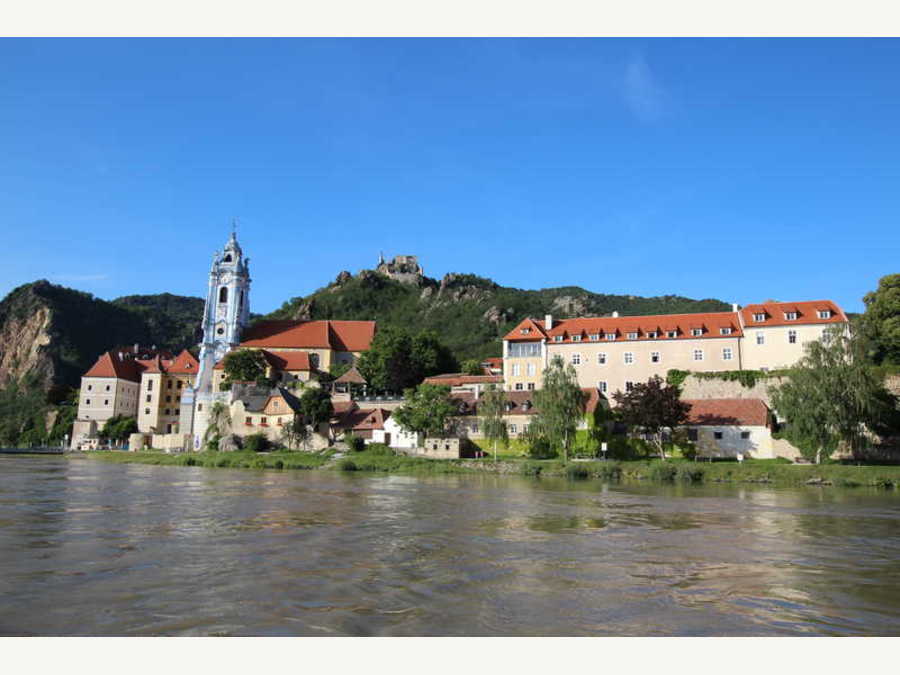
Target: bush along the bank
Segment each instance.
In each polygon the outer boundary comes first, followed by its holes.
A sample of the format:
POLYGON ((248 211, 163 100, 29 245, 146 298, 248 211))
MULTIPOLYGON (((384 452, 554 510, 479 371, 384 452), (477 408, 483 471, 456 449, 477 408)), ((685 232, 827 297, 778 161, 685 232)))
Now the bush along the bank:
POLYGON ((246 436, 244 439, 244 449, 250 452, 261 452, 266 451, 271 447, 271 443, 265 435, 261 433, 257 433, 246 436))

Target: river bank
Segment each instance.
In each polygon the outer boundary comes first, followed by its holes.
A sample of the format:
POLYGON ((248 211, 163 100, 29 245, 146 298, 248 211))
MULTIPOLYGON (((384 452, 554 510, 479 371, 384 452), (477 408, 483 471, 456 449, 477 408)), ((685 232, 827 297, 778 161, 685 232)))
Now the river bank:
POLYGON ((564 463, 559 460, 504 459, 496 462, 490 459, 437 460, 369 451, 339 455, 334 453, 280 452, 261 453, 245 452, 209 452, 174 454, 152 451, 132 452, 96 451, 67 457, 75 459, 89 459, 118 463, 225 468, 290 470, 320 470, 409 474, 450 474, 483 473, 532 476, 565 476, 573 479, 617 481, 622 480, 704 483, 752 483, 794 487, 807 485, 818 486, 900 488, 900 466, 803 465, 784 464, 771 461, 709 462, 645 460, 623 461, 583 461, 564 463))

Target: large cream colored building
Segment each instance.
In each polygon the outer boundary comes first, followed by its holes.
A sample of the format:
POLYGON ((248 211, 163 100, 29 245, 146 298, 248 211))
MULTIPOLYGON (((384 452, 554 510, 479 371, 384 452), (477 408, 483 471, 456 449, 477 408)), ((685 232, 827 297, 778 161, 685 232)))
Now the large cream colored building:
POLYGON ((178 430, 180 393, 196 376, 198 362, 186 349, 176 357, 165 351, 136 346, 116 349, 103 353, 82 378, 77 416, 73 428, 71 447, 76 448, 89 441, 94 444, 106 421, 115 416, 136 417, 140 432, 157 433, 170 433, 178 430))
POLYGON ((627 391, 634 383, 645 382, 656 374, 664 378, 670 369, 706 372, 754 369, 769 370, 789 367, 802 356, 804 343, 820 338, 826 327, 847 322, 844 312, 832 301, 789 303, 768 302, 740 309, 735 305, 730 312, 623 317, 617 316, 555 320, 549 315, 542 321, 526 318, 503 339, 503 371, 505 388, 511 392, 541 388, 542 372, 556 354, 574 367, 582 388, 595 388, 607 396, 617 391, 627 391))

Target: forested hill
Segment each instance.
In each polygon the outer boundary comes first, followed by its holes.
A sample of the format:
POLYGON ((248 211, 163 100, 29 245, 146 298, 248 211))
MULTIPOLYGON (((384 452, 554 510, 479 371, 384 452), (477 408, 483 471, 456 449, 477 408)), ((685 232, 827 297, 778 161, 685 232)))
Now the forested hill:
POLYGON ((0 386, 5 386, 8 380, 24 381, 47 390, 61 390, 78 385, 79 379, 102 352, 116 346, 136 343, 154 344, 175 350, 196 345, 203 308, 203 299, 166 294, 149 296, 131 296, 108 302, 82 292, 40 280, 16 288, 0 302, 0 386))
POLYGON ((537 290, 525 290, 501 286, 488 279, 469 274, 449 274, 439 281, 421 275, 415 283, 400 282, 378 273, 366 270, 355 276, 343 271, 334 282, 306 297, 294 297, 266 318, 355 319, 378 320, 379 327, 396 326, 413 330, 434 329, 459 360, 501 355, 501 337, 526 316, 541 317, 548 313, 557 318, 602 315, 617 311, 622 315, 727 311, 731 305, 716 299, 695 300, 679 296, 644 297, 593 293, 579 287, 565 287, 537 290))

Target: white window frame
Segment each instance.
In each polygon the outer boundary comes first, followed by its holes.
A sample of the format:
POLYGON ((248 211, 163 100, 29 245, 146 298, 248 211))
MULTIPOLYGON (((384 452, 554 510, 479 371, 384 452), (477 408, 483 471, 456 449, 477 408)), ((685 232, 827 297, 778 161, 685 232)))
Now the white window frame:
POLYGON ((626 365, 632 365, 636 362, 634 352, 623 352, 623 363, 626 365))
POLYGON ((606 333, 604 338, 608 341, 612 341, 615 340, 617 336, 616 333, 606 333))
POLYGON ((699 362, 704 360, 704 353, 702 349, 694 349, 692 353, 692 358, 694 362, 699 362), (698 357, 699 354, 699 359, 698 357))
POLYGON ((579 353, 573 353, 571 356, 571 364, 574 365, 581 365, 581 354, 579 353))
POLYGON ((602 393, 606 393, 608 390, 608 385, 607 381, 598 381, 598 390, 602 393))
POLYGON ((789 330, 788 333, 788 343, 791 344, 796 344, 798 335, 796 330, 789 330))
POLYGON ((720 328, 720 335, 731 335, 732 331, 732 328, 728 327, 724 327, 726 328, 720 328))
POLYGON ((795 312, 784 312, 785 320, 789 321, 793 321, 797 320, 797 313, 795 312))
POLYGON ((722 356, 723 360, 728 361, 733 360, 733 350, 729 347, 725 347, 722 351, 722 356))
POLYGON ((655 339, 659 336, 657 331, 651 331, 647 332, 646 337, 649 339, 655 339))
POLYGON ((756 345, 764 345, 765 343, 765 335, 763 332, 759 331, 757 332, 756 333, 756 345))
POLYGON ((765 313, 755 313, 751 316, 753 316, 753 321, 758 323, 760 322, 764 322, 765 320, 765 313))
POLYGON ((625 391, 626 393, 632 391, 634 386, 634 382, 632 381, 625 381, 625 391))
POLYGON ((590 342, 591 341, 595 341, 593 342, 599 341, 600 337, 601 336, 597 333, 593 333, 589 335, 590 342))
POLYGON ((536 373, 536 367, 534 363, 530 363, 526 364, 526 375, 531 376, 535 375, 536 373))
POLYGON ((563 340, 563 336, 561 335, 558 335, 554 336, 554 341, 557 342, 562 342, 563 340))
POLYGON ((627 339, 632 340, 637 340, 638 338, 638 333, 636 332, 629 332, 627 335, 627 339))
POLYGON ((597 359, 598 365, 606 365, 608 361, 607 353, 603 352, 599 352, 597 356, 598 357, 597 359))
POLYGON ((572 337, 571 335, 571 340, 574 342, 580 342, 581 340, 581 335, 573 335, 572 337))
POLYGON ((674 331, 666 331, 667 338, 673 339, 677 338, 678 331, 676 330, 674 331))
POLYGON ((650 357, 651 363, 661 363, 661 353, 662 352, 654 351, 650 353, 650 357))
POLYGON ((519 364, 513 364, 512 367, 512 371, 511 375, 515 377, 519 376, 520 374, 520 368, 519 364))
POLYGON ((691 329, 691 331, 692 336, 697 337, 698 337, 702 336, 703 332, 703 330, 699 328, 695 328, 691 329))
POLYGON ((831 310, 818 310, 817 315, 819 319, 830 319, 832 315, 832 314, 831 310))

